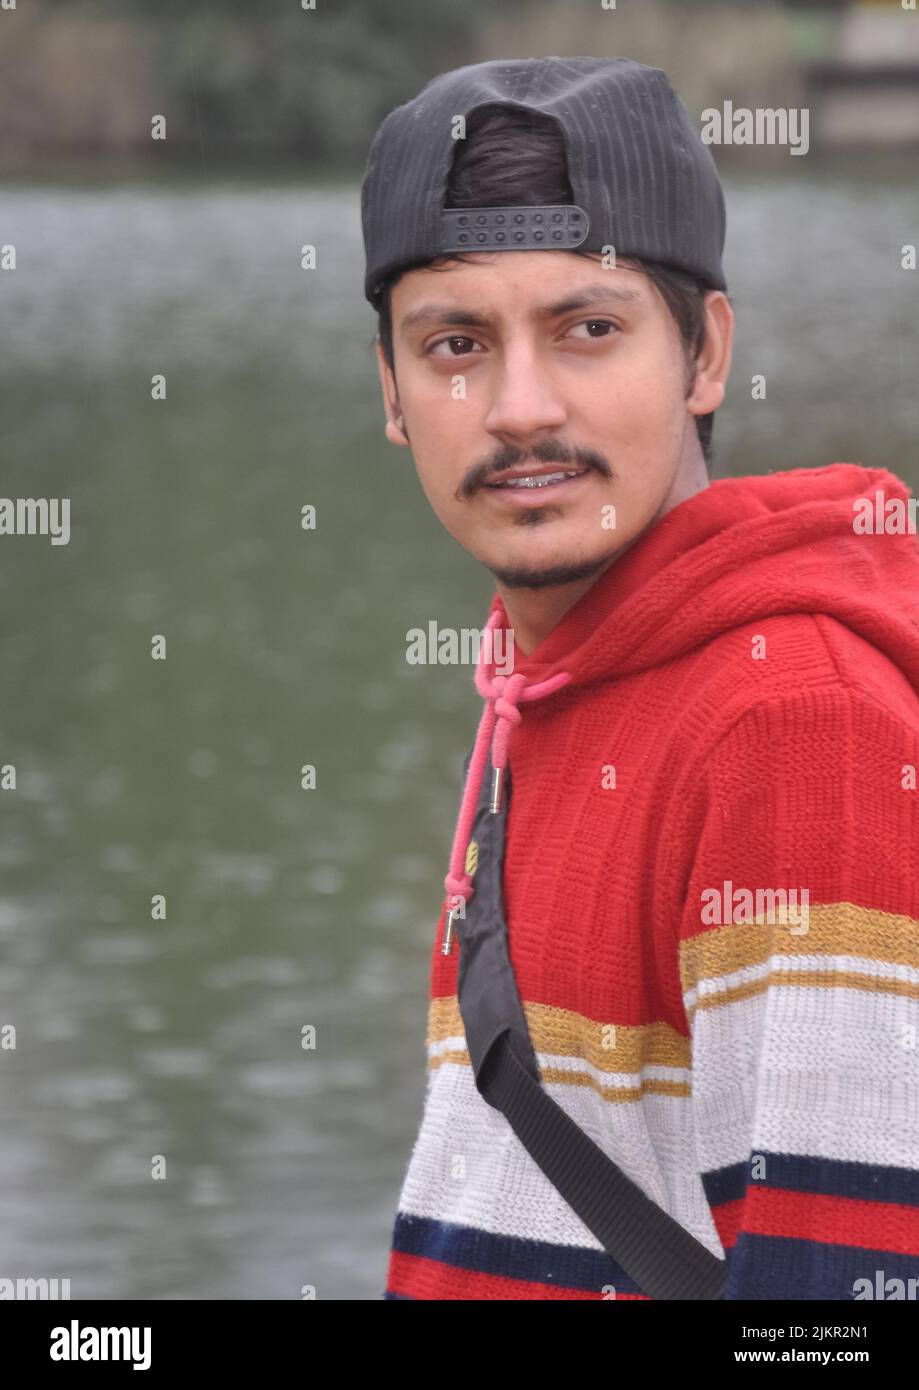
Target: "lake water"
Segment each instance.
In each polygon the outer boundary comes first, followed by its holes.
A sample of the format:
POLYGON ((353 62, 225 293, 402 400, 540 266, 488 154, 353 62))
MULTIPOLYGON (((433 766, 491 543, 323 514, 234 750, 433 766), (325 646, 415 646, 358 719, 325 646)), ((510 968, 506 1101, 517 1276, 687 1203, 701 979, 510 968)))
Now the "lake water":
MULTIPOLYGON (((395 1202, 423 1103, 427 974, 465 754, 479 718, 471 668, 407 667, 404 635, 411 626, 481 627, 492 590, 489 578, 439 527, 419 489, 409 453, 386 444, 370 342, 376 323, 363 297, 358 190, 218 185, 196 190, 132 184, 118 188, 3 186, 1 242, 16 245, 18 269, 2 274, 3 495, 71 498, 71 542, 6 536, 0 552, 0 764, 15 764, 18 788, 0 793, 0 1029, 15 1024, 16 1050, 0 1048, 0 1277, 69 1277, 72 1298, 298 1298, 307 1284, 322 1298, 379 1298, 395 1202), (299 268, 303 244, 317 245, 318 271, 299 268), (317 531, 299 528, 304 504, 318 507, 317 531), (151 400, 151 377, 166 375, 166 401, 151 400), (317 765, 317 789, 301 789, 303 765, 317 765), (166 638, 167 660, 150 659, 155 636, 166 638)), ((806 173, 726 183, 729 237, 726 268, 739 328, 730 393, 716 424, 717 475, 850 461, 886 466, 919 487, 918 274, 900 269, 900 247, 917 236, 915 195, 899 180, 806 173), (767 376, 767 401, 750 399, 750 378, 767 376)))

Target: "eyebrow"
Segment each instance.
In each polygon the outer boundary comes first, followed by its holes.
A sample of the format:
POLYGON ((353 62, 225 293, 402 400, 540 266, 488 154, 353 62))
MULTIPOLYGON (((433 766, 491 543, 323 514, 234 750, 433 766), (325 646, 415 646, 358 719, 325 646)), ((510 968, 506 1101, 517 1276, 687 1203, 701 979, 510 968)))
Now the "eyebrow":
MULTIPOLYGON (((534 317, 543 321, 560 316, 566 313, 603 304, 641 302, 642 296, 638 290, 621 287, 595 285, 586 287, 561 300, 534 310, 534 317)), ((476 311, 447 304, 429 303, 407 313, 401 320, 399 329, 403 332, 416 327, 432 323, 454 326, 476 327, 486 329, 493 327, 493 319, 476 311)))

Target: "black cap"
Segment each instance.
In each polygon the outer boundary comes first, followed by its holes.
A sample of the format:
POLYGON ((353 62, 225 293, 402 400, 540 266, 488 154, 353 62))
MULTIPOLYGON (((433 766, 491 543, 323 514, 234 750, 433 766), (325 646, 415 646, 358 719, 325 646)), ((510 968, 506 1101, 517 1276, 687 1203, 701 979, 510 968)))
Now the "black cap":
POLYGON ((721 263, 725 231, 724 199, 714 160, 664 72, 624 58, 548 57, 533 59, 488 61, 435 76, 416 97, 388 114, 373 138, 360 194, 366 258, 365 295, 377 309, 384 280, 395 271, 452 251, 579 249, 601 252, 611 245, 617 254, 659 262, 697 276, 713 289, 726 289, 721 263), (456 118, 496 102, 556 118, 562 130, 574 204, 537 207, 465 208, 445 211, 444 200, 455 148, 456 118))

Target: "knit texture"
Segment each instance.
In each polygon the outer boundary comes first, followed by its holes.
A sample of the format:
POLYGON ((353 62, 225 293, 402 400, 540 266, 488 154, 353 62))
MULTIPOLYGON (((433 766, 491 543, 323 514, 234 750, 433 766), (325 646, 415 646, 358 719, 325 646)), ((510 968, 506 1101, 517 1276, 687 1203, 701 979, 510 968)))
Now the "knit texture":
MULTIPOLYGON (((536 683, 566 670, 570 681, 520 710, 507 753, 512 779, 505 850, 504 893, 510 955, 545 1089, 642 1189, 728 1265, 727 1299, 897 1297, 897 1282, 919 1274, 919 542, 910 528, 860 531, 865 499, 904 506, 910 493, 890 472, 837 463, 827 468, 719 481, 674 509, 605 573, 528 659, 518 653, 514 669, 536 683)), ((385 1295, 393 1299, 550 1299, 645 1298, 540 1172, 504 1119, 477 1092, 457 1002, 457 954, 442 956, 443 910, 432 950, 425 1104, 398 1203, 385 1295)))

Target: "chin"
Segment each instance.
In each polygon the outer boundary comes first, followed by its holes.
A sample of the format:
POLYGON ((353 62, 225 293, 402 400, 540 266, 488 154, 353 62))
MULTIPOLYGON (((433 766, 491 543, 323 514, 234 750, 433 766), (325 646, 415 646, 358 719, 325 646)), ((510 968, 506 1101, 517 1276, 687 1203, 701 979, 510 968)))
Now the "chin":
POLYGON ((543 559, 523 558, 517 563, 503 559, 499 562, 485 563, 498 582, 508 589, 523 588, 538 589, 559 587, 599 575, 607 564, 612 560, 613 555, 607 553, 591 558, 554 556, 543 559))

